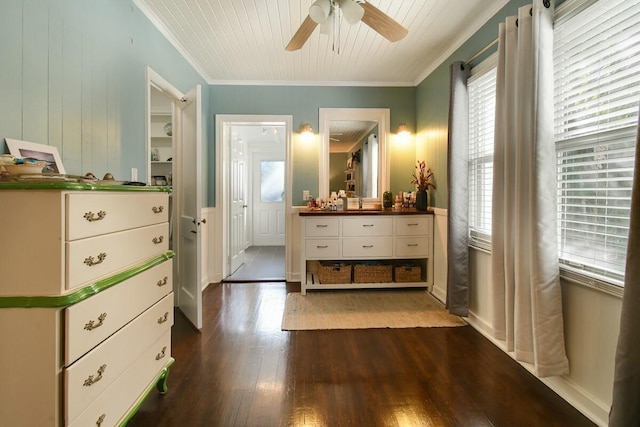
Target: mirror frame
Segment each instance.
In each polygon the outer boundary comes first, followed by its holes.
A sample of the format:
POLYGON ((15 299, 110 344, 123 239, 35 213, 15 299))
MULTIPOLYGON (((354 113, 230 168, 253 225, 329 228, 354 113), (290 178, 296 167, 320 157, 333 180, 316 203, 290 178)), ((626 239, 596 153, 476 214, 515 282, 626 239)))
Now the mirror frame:
POLYGON ((390 109, 386 108, 319 108, 319 132, 320 136, 319 153, 319 177, 326 177, 320 180, 319 185, 319 194, 323 197, 329 196, 329 146, 330 122, 340 120, 351 120, 374 121, 378 123, 379 163, 378 186, 378 197, 374 198, 365 198, 364 200, 378 201, 382 199, 382 193, 390 188, 390 180, 388 147, 390 124, 390 109))

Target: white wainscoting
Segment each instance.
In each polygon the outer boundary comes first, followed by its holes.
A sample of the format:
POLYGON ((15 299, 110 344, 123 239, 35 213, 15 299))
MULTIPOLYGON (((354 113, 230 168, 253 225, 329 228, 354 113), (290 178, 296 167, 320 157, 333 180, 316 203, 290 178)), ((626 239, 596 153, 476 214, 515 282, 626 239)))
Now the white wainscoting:
MULTIPOLYGON (((608 413, 611 402, 616 345, 618 336, 621 298, 574 283, 563 281, 562 286, 565 344, 570 366, 569 376, 545 378, 541 381, 599 426, 606 426, 608 422, 608 413)), ((493 338, 492 321, 492 302, 489 285, 492 279, 490 253, 470 248, 470 309, 468 323, 501 349, 511 356, 506 350, 505 343, 493 338)), ((528 370, 533 374, 532 367, 524 363, 520 364, 528 370)))

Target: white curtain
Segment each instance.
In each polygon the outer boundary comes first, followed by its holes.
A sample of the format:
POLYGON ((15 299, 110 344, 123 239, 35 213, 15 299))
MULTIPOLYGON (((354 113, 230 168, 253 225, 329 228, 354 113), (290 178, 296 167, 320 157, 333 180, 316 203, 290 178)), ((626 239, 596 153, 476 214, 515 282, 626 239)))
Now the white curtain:
POLYGON ((507 348, 520 361, 532 364, 539 377, 567 374, 569 369, 565 349, 563 326, 562 303, 557 254, 555 149, 553 135, 553 2, 546 0, 535 0, 535 4, 519 8, 517 17, 509 17, 499 28, 499 54, 497 75, 496 122, 495 132, 492 231, 492 295, 494 303, 493 326, 495 337, 506 342, 507 348))

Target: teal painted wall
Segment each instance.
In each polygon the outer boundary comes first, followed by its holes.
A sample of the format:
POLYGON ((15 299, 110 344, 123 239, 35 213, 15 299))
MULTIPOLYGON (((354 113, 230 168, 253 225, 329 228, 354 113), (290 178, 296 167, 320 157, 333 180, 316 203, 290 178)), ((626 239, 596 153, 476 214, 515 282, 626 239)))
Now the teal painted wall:
MULTIPOLYGON (((498 37, 498 24, 508 16, 517 14, 518 7, 531 3, 531 0, 512 0, 484 25, 467 41, 418 85, 416 94, 417 148, 417 156, 420 160, 425 159, 434 172, 434 181, 437 187, 431 194, 432 198, 431 205, 441 208, 447 208, 448 200, 448 192, 447 169, 449 94, 449 68, 451 63, 457 61, 466 61, 498 37)), ((472 66, 477 64, 497 50, 497 45, 473 62, 472 66)))
MULTIPOLYGON (((131 167, 138 168, 140 178, 146 177, 145 104, 145 71, 147 64, 184 93, 199 83, 203 88, 203 118, 211 117, 208 85, 147 19, 130 0, 3 0, 0 19, 0 138, 11 138, 57 146, 68 174, 83 174, 90 171, 99 177, 110 171, 118 179, 129 179, 131 167)), ((203 135, 213 135, 206 130, 210 124, 205 120, 203 135)), ((0 151, 7 149, 1 141, 0 151)))
MULTIPOLYGON (((293 129, 295 133, 305 123, 310 123, 316 132, 319 128, 319 108, 389 108, 391 112, 390 117, 390 125, 392 132, 401 123, 406 123, 413 128, 415 124, 415 97, 416 89, 412 87, 342 87, 320 86, 217 86, 211 86, 210 98, 211 102, 210 114, 260 114, 291 115, 293 119, 293 129)), ((302 199, 302 190, 308 190, 314 195, 318 195, 318 161, 317 148, 302 145, 297 139, 293 137, 292 158, 292 205, 297 206, 306 204, 302 199)), ((392 145, 390 150, 391 188, 396 192, 406 188, 415 159, 415 146, 397 152, 392 145), (394 175, 394 171, 401 171, 399 179, 394 175)), ((213 183, 210 172, 209 201, 213 199, 213 183)), ((215 160, 210 155, 210 161, 215 160)))

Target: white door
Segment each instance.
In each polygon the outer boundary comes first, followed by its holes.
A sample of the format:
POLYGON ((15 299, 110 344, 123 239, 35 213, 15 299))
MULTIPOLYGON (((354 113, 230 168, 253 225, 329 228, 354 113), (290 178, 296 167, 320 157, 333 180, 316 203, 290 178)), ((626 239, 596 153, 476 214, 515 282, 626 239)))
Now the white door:
POLYGON ((285 172, 284 155, 277 152, 255 152, 252 157, 252 178, 253 246, 285 246, 285 204, 284 200, 285 172))
POLYGON ((229 250, 229 261, 230 263, 229 274, 231 274, 245 262, 245 250, 247 246, 247 235, 246 231, 247 223, 247 204, 246 195, 247 191, 246 148, 246 143, 240 138, 233 136, 233 132, 229 132, 231 157, 230 165, 229 196, 230 205, 229 250))
POLYGON ((177 255, 179 265, 178 270, 178 303, 181 310, 196 328, 200 329, 202 325, 202 292, 200 259, 202 245, 200 227, 201 221, 200 216, 202 205, 201 187, 202 179, 201 164, 202 154, 200 121, 201 115, 201 85, 197 86, 185 95, 177 113, 180 136, 179 151, 179 175, 177 197, 177 214, 179 218, 178 230, 177 255))

